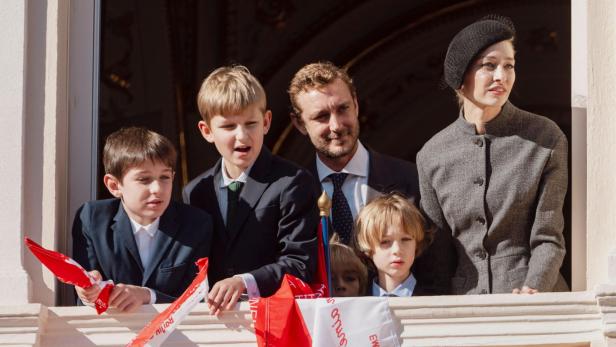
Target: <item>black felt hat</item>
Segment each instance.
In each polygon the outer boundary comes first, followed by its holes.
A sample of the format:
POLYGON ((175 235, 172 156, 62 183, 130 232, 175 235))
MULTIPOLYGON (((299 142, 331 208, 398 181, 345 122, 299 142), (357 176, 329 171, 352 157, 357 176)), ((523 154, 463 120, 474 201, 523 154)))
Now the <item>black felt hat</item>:
POLYGON ((446 84, 453 89, 456 90, 461 87, 465 73, 472 61, 486 48, 495 43, 505 40, 513 39, 515 36, 515 29, 513 24, 509 18, 499 16, 491 15, 483 18, 469 25, 456 34, 450 43, 447 52, 444 63, 444 79, 446 84))

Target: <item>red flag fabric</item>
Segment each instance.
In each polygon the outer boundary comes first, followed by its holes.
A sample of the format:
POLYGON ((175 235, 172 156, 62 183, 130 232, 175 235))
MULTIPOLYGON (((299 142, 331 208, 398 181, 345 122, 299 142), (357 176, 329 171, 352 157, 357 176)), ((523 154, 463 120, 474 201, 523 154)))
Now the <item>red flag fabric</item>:
POLYGON ((26 237, 25 240, 26 244, 33 254, 62 282, 84 288, 88 288, 92 285, 91 278, 85 270, 79 264, 69 257, 57 252, 46 249, 30 239, 26 237))
POLYGON ((288 346, 305 347, 310 347, 312 344, 310 334, 305 324, 299 306, 295 303, 295 298, 314 298, 315 295, 310 287, 305 283, 299 279, 289 274, 285 274, 281 286, 277 292, 270 297, 258 299, 256 306, 256 312, 253 312, 253 318, 255 321, 255 331, 257 338, 257 344, 261 347, 284 347, 288 346))
POLYGON ((326 249, 323 234, 328 232, 323 228, 327 228, 327 221, 325 216, 325 222, 322 217, 322 219, 319 225, 317 233, 318 239, 317 262, 317 271, 315 275, 315 281, 310 286, 315 294, 319 297, 330 297, 330 292, 328 274, 328 268, 326 258, 326 249))
POLYGON ((81 265, 71 258, 61 253, 46 249, 30 239, 26 237, 25 242, 30 250, 61 282, 77 286, 83 288, 88 288, 94 285, 99 285, 102 289, 95 303, 95 307, 99 315, 108 309, 108 302, 110 293, 114 283, 110 281, 105 281, 97 282, 81 265))
POLYGON ((201 258, 196 263, 199 269, 198 273, 193 281, 180 297, 173 302, 170 306, 151 320, 126 347, 139 347, 146 346, 151 347, 160 346, 173 331, 185 318, 196 305, 207 295, 208 289, 208 285, 206 280, 208 263, 208 258, 201 258))

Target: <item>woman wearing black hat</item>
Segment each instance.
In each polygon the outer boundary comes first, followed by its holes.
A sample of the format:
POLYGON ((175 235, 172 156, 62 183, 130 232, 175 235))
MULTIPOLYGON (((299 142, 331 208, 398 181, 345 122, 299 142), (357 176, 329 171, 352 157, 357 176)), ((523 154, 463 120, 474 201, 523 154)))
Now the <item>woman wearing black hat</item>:
POLYGON ((457 255, 457 270, 451 282, 453 294, 514 293, 530 293, 568 289, 559 271, 565 254, 562 209, 567 186, 567 139, 555 123, 548 119, 516 108, 507 100, 515 82, 515 53, 513 42, 515 35, 513 24, 506 18, 491 17, 482 19, 461 30, 450 43, 444 63, 445 82, 457 93, 461 108, 459 118, 427 142, 417 156, 421 195, 421 206, 427 217, 443 232, 452 233, 457 255))

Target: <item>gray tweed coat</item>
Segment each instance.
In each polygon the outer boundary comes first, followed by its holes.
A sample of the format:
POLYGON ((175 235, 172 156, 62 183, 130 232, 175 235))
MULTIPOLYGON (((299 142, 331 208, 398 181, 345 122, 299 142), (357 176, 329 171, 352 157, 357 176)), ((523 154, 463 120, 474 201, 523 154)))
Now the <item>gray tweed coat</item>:
POLYGON ((428 218, 443 232, 449 232, 453 237, 457 255, 457 269, 451 283, 453 294, 508 293, 525 285, 543 291, 568 290, 559 270, 565 254, 564 239, 562 233, 564 223, 562 209, 567 187, 567 139, 555 123, 549 119, 518 109, 507 101, 499 115, 486 125, 486 134, 476 135, 475 127, 461 116, 453 123, 438 133, 425 144, 417 156, 422 208, 428 218))

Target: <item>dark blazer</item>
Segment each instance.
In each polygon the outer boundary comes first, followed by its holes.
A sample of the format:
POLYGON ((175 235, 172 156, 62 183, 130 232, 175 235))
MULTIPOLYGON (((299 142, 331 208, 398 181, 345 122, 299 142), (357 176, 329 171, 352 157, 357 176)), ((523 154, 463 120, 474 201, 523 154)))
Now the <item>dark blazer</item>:
POLYGON ((156 292, 157 303, 170 303, 180 296, 193 280, 198 270, 195 264, 195 260, 209 255, 213 229, 211 217, 203 211, 180 203, 171 202, 166 210, 160 218, 159 228, 154 241, 155 248, 149 268, 143 269, 130 221, 119 199, 110 199, 87 202, 77 211, 73 226, 73 258, 87 270, 98 270, 105 280, 111 279, 116 283, 122 283, 148 287, 156 292))
POLYGON ((285 273, 289 273, 309 283, 316 266, 317 247, 316 232, 319 219, 314 178, 306 171, 283 159, 273 155, 264 147, 250 170, 249 176, 240 194, 240 199, 237 210, 237 219, 230 230, 225 226, 220 210, 215 190, 221 181, 221 159, 213 167, 190 182, 183 190, 184 201, 205 210, 213 216, 215 232, 208 276, 211 285, 218 281, 237 274, 248 273, 253 275, 257 283, 261 296, 269 296, 277 290, 285 273))
MULTIPOLYGON (((414 260, 412 271, 418 282, 413 295, 435 295, 448 294, 450 290, 450 280, 455 270, 455 251, 451 238, 444 235, 428 233, 427 237, 429 245, 421 255, 414 260)), ((368 185, 377 194, 369 194, 367 203, 379 195, 394 192, 402 193, 419 208, 420 195, 417 169, 416 164, 379 153, 373 150, 368 149, 369 157, 368 185)), ((318 182, 318 176, 315 160, 309 168, 318 182)), ((368 292, 372 293, 369 285, 368 292)))

